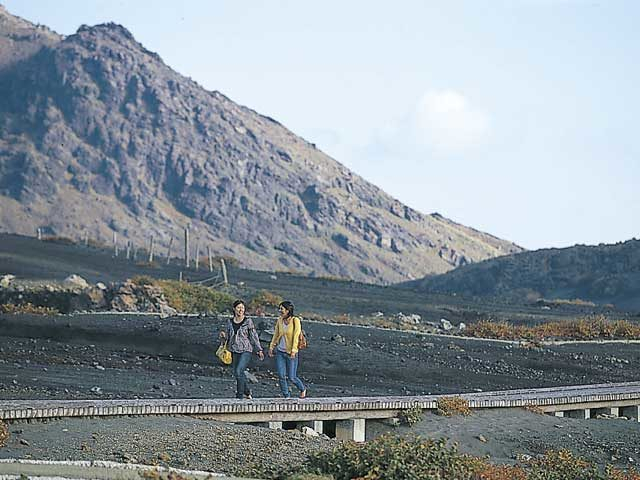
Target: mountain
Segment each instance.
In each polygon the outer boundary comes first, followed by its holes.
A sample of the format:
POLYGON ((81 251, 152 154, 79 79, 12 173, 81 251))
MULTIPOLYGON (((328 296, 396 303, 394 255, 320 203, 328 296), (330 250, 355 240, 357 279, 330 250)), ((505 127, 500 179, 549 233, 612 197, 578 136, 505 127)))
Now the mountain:
POLYGON ((172 238, 179 239, 185 226, 190 225, 193 242, 210 246, 216 254, 235 257, 245 266, 259 269, 290 270, 317 275, 330 275, 381 283, 395 282, 447 271, 459 265, 520 251, 519 246, 454 222, 437 214, 425 215, 406 206, 352 172, 274 120, 235 103, 217 91, 208 91, 166 66, 158 55, 145 49, 124 27, 112 23, 82 28, 67 38, 13 16, 0 6, 0 230, 33 235, 37 227, 49 234, 79 239, 86 229, 92 238, 110 242, 113 234, 145 246, 153 234, 156 244, 166 246, 172 238))
POLYGON ((404 283, 404 285, 422 292, 457 294, 472 296, 491 296, 510 297, 514 299, 533 299, 542 297, 546 299, 579 299, 601 304, 613 304, 621 308, 640 310, 640 240, 633 239, 616 245, 578 246, 560 249, 546 249, 515 254, 464 266, 444 274, 404 283))

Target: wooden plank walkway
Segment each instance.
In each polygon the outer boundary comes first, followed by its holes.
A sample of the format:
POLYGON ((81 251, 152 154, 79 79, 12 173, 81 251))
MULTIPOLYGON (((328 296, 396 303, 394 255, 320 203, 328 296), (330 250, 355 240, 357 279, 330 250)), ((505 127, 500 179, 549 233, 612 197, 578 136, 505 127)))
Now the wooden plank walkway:
POLYGON ((210 418, 235 422, 333 420, 360 418, 388 418, 396 416, 400 410, 416 406, 426 409, 435 409, 439 398, 447 396, 460 396, 468 400, 470 408, 508 408, 535 405, 549 412, 586 408, 633 406, 640 405, 640 382, 572 386, 442 395, 369 397, 328 397, 288 400, 280 398, 263 398, 251 400, 224 399, 180 399, 68 400, 10 400, 0 401, 0 419, 15 419, 137 415, 205 415, 210 418))

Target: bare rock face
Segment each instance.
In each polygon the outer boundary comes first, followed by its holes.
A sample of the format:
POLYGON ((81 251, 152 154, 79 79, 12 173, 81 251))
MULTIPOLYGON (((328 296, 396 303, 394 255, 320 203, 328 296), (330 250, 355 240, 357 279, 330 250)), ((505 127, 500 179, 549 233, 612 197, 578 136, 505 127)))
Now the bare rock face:
POLYGON ((158 55, 145 49, 121 25, 109 24, 80 28, 76 34, 64 38, 0 10, 0 25, 12 25, 0 33, 0 113, 0 230, 32 235, 37 226, 54 235, 78 238, 86 228, 93 239, 110 240, 114 230, 122 241, 131 240, 142 246, 152 234, 160 247, 179 237, 186 224, 192 226, 192 236, 211 247, 215 254, 234 257, 245 267, 345 277, 364 281, 388 283, 446 271, 463 264, 520 251, 518 246, 453 222, 437 214, 424 215, 398 202, 272 119, 237 104, 220 93, 208 91, 167 67, 158 55), (18 46, 14 37, 18 29, 24 42, 18 46))

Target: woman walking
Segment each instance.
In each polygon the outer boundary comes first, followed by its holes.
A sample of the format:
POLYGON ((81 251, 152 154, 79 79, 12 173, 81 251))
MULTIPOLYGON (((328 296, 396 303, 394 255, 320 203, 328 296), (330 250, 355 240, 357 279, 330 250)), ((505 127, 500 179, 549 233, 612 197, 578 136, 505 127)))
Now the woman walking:
POLYGON ((280 315, 276 323, 274 334, 271 341, 269 351, 269 356, 273 357, 275 352, 275 358, 280 387, 282 393, 285 398, 291 398, 287 377, 292 382, 293 382, 300 392, 299 397, 306 398, 307 390, 304 384, 297 376, 297 370, 299 362, 298 349, 298 343, 301 331, 301 322, 300 318, 294 315, 294 305, 288 301, 282 301, 279 306, 280 315))
POLYGON ((245 372, 250 360, 253 351, 256 350, 260 360, 264 360, 264 354, 253 321, 245 315, 246 308, 245 303, 241 300, 236 300, 233 304, 234 317, 228 320, 224 330, 220 332, 219 337, 227 341, 227 347, 232 354, 232 366, 233 374, 236 379, 236 398, 252 399, 252 395, 247 383, 245 372))

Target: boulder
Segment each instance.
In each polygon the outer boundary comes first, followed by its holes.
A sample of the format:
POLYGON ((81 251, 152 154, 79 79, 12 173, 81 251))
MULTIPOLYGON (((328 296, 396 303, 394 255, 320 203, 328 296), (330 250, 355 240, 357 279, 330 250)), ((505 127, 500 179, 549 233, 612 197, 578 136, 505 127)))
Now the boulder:
POLYGON ((63 283, 67 286, 84 289, 89 287, 88 283, 85 279, 80 276, 76 274, 72 274, 64 279, 63 283))
POLYGON ((3 288, 8 288, 13 280, 15 279, 15 276, 10 274, 5 274, 0 277, 0 287, 3 288))
POLYGON ((453 326, 447 319, 443 318, 441 318, 440 321, 440 326, 443 330, 448 331, 450 331, 453 327, 453 326))

